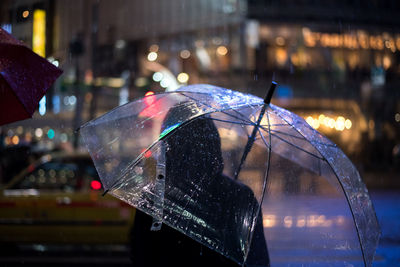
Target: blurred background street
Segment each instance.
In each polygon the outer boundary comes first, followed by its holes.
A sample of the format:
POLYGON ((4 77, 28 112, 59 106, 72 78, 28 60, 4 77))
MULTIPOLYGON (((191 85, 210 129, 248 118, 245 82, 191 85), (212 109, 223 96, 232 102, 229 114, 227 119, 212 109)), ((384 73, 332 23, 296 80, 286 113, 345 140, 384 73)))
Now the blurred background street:
MULTIPOLYGON (((135 210, 110 196, 102 197, 103 190, 96 171, 77 131, 82 124, 134 99, 149 94, 173 91, 187 84, 207 83, 264 97, 272 79, 279 83, 272 102, 301 116, 313 127, 337 144, 355 164, 368 188, 382 229, 382 235, 373 266, 400 266, 400 98, 400 2, 395 0, 280 1, 276 0, 146 0, 75 0, 2 0, 0 4, 0 27, 22 41, 35 52, 63 70, 63 74, 41 100, 33 118, 0 126, 0 266, 52 266, 56 265, 130 266, 128 243, 135 210)), ((265 234, 271 249, 272 266, 343 266, 343 260, 357 267, 356 256, 336 254, 337 262, 325 262, 328 257, 323 250, 301 251, 301 242, 312 242, 310 233, 320 233, 329 228, 340 239, 345 232, 347 222, 334 211, 335 204, 327 201, 327 208, 290 206, 299 213, 297 217, 289 216, 278 204, 263 207, 265 234), (294 240, 279 240, 280 233, 288 233, 294 240)), ((305 197, 297 203, 313 202, 305 197)))

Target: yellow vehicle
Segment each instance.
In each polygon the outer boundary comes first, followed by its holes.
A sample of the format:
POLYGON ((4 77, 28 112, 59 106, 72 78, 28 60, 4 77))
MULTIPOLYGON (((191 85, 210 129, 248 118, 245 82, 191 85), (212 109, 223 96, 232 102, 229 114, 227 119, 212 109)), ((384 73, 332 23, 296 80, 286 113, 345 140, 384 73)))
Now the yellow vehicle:
POLYGON ((127 244, 129 239, 129 232, 133 222, 135 212, 134 208, 109 195, 102 196, 103 190, 98 178, 96 170, 88 154, 67 154, 53 154, 44 156, 24 170, 10 181, 0 192, 0 244, 10 243, 19 244, 31 243, 84 244, 127 244))

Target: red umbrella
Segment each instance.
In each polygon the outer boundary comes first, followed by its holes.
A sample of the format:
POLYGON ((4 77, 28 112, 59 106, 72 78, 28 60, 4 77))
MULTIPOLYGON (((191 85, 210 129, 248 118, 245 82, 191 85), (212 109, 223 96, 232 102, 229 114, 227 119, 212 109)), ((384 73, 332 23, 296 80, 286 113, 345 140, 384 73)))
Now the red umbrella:
POLYGON ((36 54, 22 43, 0 28, 0 125, 1 125, 24 119, 31 118, 38 105, 38 103, 43 96, 56 79, 61 75, 62 71, 45 59, 36 54))

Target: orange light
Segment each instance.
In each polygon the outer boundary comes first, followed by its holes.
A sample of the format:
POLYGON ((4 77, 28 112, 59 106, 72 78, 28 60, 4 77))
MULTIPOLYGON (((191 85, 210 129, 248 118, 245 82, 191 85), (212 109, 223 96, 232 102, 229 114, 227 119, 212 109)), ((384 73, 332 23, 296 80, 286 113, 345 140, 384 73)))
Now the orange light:
POLYGON ((145 96, 154 95, 154 92, 152 91, 148 91, 145 95, 145 96))
POLYGON ((148 91, 145 95, 144 101, 146 105, 146 106, 150 106, 151 105, 155 102, 156 98, 154 95, 154 92, 152 91, 148 91))
POLYGON ((14 136, 11 138, 11 142, 15 145, 19 144, 19 137, 18 136, 14 136))
POLYGON ((23 11, 22 16, 23 18, 27 18, 28 17, 30 12, 28 10, 24 10, 26 11, 23 11))
POLYGON ((97 190, 101 189, 101 184, 100 182, 96 180, 92 180, 91 183, 91 187, 93 190, 97 190))

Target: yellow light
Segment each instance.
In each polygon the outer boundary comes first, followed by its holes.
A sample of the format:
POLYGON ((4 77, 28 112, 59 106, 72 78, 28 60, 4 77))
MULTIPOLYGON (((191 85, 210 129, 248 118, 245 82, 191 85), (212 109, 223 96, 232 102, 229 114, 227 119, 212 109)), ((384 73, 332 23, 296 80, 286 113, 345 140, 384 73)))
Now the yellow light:
POLYGON ((284 227, 289 228, 291 228, 293 224, 293 220, 292 216, 285 216, 284 219, 284 227))
POLYGON ((303 227, 305 227, 306 223, 306 217, 304 216, 300 216, 297 218, 297 222, 296 226, 300 228, 303 227))
POLYGON ((306 121, 311 127, 313 124, 314 119, 310 116, 309 115, 306 119, 306 121))
POLYGON ((26 11, 23 11, 22 16, 23 18, 27 18, 29 16, 30 12, 28 10, 24 10, 26 11))
POLYGON ((314 129, 318 129, 320 127, 320 123, 319 120, 313 120, 312 126, 314 129))
POLYGON ((264 215, 263 218, 263 226, 266 228, 270 228, 275 226, 276 224, 276 216, 274 215, 264 215))
POLYGON ((328 127, 333 128, 335 127, 335 120, 333 118, 329 118, 328 121, 328 127))
POLYGON ((14 135, 11 139, 12 144, 16 145, 19 144, 19 137, 15 135, 15 137, 14 135))
POLYGON ((6 138, 5 136, 5 141, 4 141, 6 145, 10 145, 11 143, 11 139, 8 135, 6 138))
POLYGON ((396 122, 400 122, 400 113, 396 113, 395 116, 395 120, 396 122))
POLYGON ((33 23, 32 44, 32 50, 39 55, 43 57, 45 57, 46 37, 46 13, 45 11, 40 9, 36 9, 33 13, 33 23))
POLYGON ((341 116, 340 116, 336 119, 335 124, 335 129, 339 131, 343 131, 345 128, 345 118, 341 116))
POLYGON ((185 59, 189 58, 191 54, 189 50, 182 50, 180 53, 180 57, 184 59, 185 59))
POLYGON ((287 52, 284 48, 277 48, 276 53, 276 60, 278 64, 282 66, 283 65, 286 63, 288 57, 287 52))
POLYGON ((177 80, 181 83, 187 83, 189 79, 189 75, 187 73, 181 72, 183 73, 179 73, 177 77, 177 80))
POLYGON ((157 59, 158 55, 156 52, 150 52, 147 57, 148 60, 151 61, 155 61, 157 59))
POLYGON ((307 217, 307 227, 316 227, 317 225, 317 217, 318 219, 317 215, 311 215, 307 217))
POLYGON ((346 129, 350 129, 352 127, 352 123, 351 120, 347 119, 347 121, 346 119, 344 124, 346 129))
POLYGON ((386 55, 383 57, 383 66, 385 70, 386 68, 386 70, 390 67, 392 62, 391 61, 390 57, 386 55))
POLYGON ((285 39, 282 37, 280 36, 276 38, 276 44, 280 46, 281 46, 285 45, 285 39))
POLYGON ((217 53, 222 56, 224 56, 228 53, 228 49, 224 46, 219 46, 217 49, 217 53))
POLYGON ((323 123, 325 116, 324 114, 320 114, 318 118, 319 122, 322 123, 323 123))
POLYGON ((121 78, 109 78, 108 81, 108 86, 115 88, 117 88, 122 87, 125 83, 125 81, 121 78))

